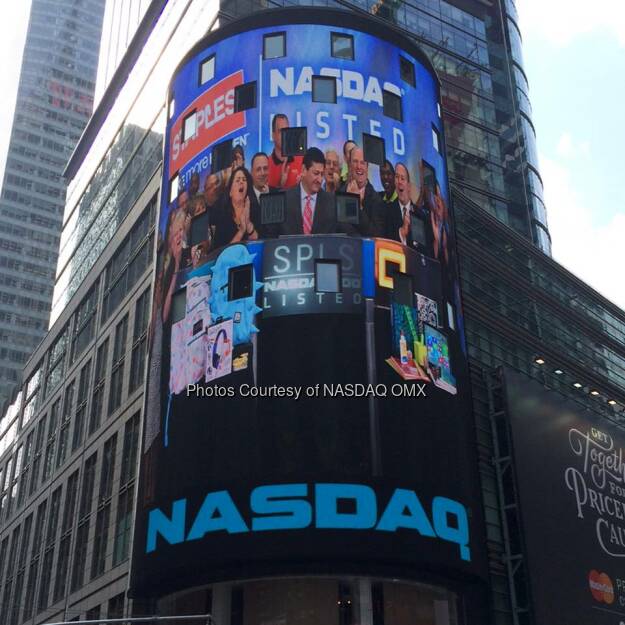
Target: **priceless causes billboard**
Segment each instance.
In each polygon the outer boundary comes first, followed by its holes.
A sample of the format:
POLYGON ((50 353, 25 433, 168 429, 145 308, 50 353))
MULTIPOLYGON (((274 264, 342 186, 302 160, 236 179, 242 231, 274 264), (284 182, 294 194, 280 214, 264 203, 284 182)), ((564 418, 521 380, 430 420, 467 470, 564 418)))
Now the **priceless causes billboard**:
POLYGON ((625 434, 600 416, 514 372, 506 371, 505 376, 515 462, 533 603, 536 622, 549 624, 592 623, 598 625, 617 625, 625 619, 625 497, 625 434))
POLYGON ((159 595, 209 580, 304 570, 362 568, 373 557, 389 572, 448 571, 474 577, 484 572, 476 470, 469 448, 471 433, 462 317, 435 76, 419 55, 359 29, 319 23, 279 23, 277 13, 261 18, 276 24, 240 32, 229 26, 195 50, 180 67, 171 83, 150 342, 141 479, 134 548, 133 587, 138 594, 154 588, 159 595), (315 77, 333 78, 332 88, 313 99, 315 77), (379 436, 371 437, 373 417, 380 419, 379 436), (266 209, 264 194, 279 203, 266 209))

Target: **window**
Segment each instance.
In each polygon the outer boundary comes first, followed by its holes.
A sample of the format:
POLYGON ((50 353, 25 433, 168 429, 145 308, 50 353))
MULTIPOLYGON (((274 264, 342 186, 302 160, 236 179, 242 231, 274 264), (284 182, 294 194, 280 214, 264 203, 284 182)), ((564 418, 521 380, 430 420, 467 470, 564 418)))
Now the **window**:
POLYGON ((45 541, 45 548, 39 588, 38 609, 40 611, 45 609, 48 605, 49 597, 50 581, 53 575, 52 568, 54 557, 55 542, 57 529, 62 491, 62 487, 58 487, 52 494, 45 541))
POLYGON ((414 87, 416 86, 415 67, 413 63, 404 57, 400 55, 400 75, 402 80, 414 87))
POLYGON ((67 575, 69 566, 69 562, 71 542, 71 534, 62 538, 59 547, 59 551, 56 571, 55 582, 53 590, 53 603, 60 601, 65 595, 67 580, 67 575))
POLYGON ((8 549, 9 539, 7 535, 2 541, 0 545, 0 579, 3 569, 4 571, 4 565, 8 549))
POLYGON ((339 33, 331 33, 331 57, 347 60, 354 60, 354 43, 353 36, 339 33))
POLYGON ((197 129, 197 116, 196 111, 194 111, 188 115, 184 118, 183 125, 182 141, 185 142, 194 136, 195 136, 197 129))
POLYGON ((108 345, 109 339, 107 338, 99 347, 96 356, 94 386, 88 432, 89 436, 99 428, 101 420, 104 396, 105 382, 105 374, 108 357, 108 345))
POLYGON ((286 32, 278 32, 280 33, 265 34, 263 40, 263 59, 267 60, 269 59, 280 58, 286 56, 286 32))
POLYGON ((73 413, 73 400, 74 396, 75 380, 72 380, 67 386, 65 390, 65 394, 63 406, 63 412, 61 426, 59 432, 56 465, 58 469, 65 461, 69 444, 69 437, 71 420, 71 416, 73 413))
POLYGON ((23 537, 19 554, 18 563, 18 569, 24 569, 27 559, 29 545, 33 519, 33 514, 31 513, 26 519, 24 523, 24 530, 23 537))
POLYGON ((45 551, 40 579, 38 605, 38 612, 45 610, 48 604, 48 599, 50 584, 50 579, 52 575, 52 569, 54 553, 54 549, 52 548, 45 551))
POLYGON ((71 531, 73 524, 76 505, 78 491, 79 477, 79 470, 76 470, 69 478, 67 482, 67 486, 61 530, 63 534, 71 531))
POLYGON ((291 157, 292 156, 303 156, 307 149, 307 127, 290 127, 281 129, 282 143, 282 150, 283 156, 291 157))
POLYGON ((108 602, 108 611, 107 618, 122 618, 124 614, 125 593, 123 592, 111 598, 108 602))
POLYGON ((170 181, 169 188, 169 203, 171 203, 176 199, 178 195, 179 183, 179 174, 180 173, 176 172, 170 181))
POLYGON ((49 357, 44 392, 45 397, 48 397, 61 381, 63 377, 65 356, 68 339, 68 327, 66 326, 60 334, 52 346, 49 351, 49 357))
POLYGON ((111 379, 109 397, 108 414, 111 415, 121 404, 123 394, 124 372, 125 353, 128 325, 128 314, 126 314, 122 320, 116 327, 113 354, 113 360, 111 372, 111 379))
POLYGON ((140 216, 124 240, 117 249, 113 257, 107 266, 103 302, 102 323, 111 316, 138 281, 151 263, 153 218, 156 204, 154 197, 149 205, 140 216))
POLYGON ((47 501, 43 501, 38 507, 33 536, 33 543, 31 557, 31 561, 24 605, 24 611, 23 618, 27 619, 32 615, 32 611, 34 606, 35 590, 40 557, 40 552, 43 539, 45 521, 47 505, 47 501))
POLYGON ((385 142, 382 138, 366 133, 362 133, 363 147, 363 152, 365 161, 382 166, 385 159, 385 142))
POLYGON ((87 409, 89 377, 90 373, 91 361, 89 360, 81 369, 79 379, 76 414, 72 439, 72 452, 76 450, 82 443, 84 434, 87 409))
POLYGON ((78 526, 74 551, 74 556, 72 569, 70 589, 72 592, 78 589, 83 585, 84 573, 87 550, 89 527, 89 519, 87 519, 78 526))
POLYGON ((78 525, 75 545, 70 587, 70 591, 75 591, 83 585, 87 553, 89 530, 93 491, 95 479, 95 471, 97 460, 97 451, 86 460, 83 475, 83 481, 79 506, 78 517, 78 525))
POLYGON ((96 283, 90 290, 82 301, 77 310, 75 315, 74 330, 74 337, 72 343, 72 360, 76 359, 85 349, 94 337, 95 332, 97 305, 97 296, 98 292, 96 283))
POLYGON ((104 572, 106 559, 106 551, 110 512, 110 503, 98 511, 96 520, 91 572, 91 579, 96 578, 104 572))
POLYGON ((85 462, 84 474, 79 509, 79 519, 82 519, 90 514, 93 494, 93 490, 95 479, 95 470, 97 459, 97 451, 85 462))
POLYGON ((200 62, 199 69, 199 86, 203 85, 214 78, 215 72, 215 56, 214 54, 200 62))
POLYGON ((53 493, 50 500, 50 506, 46 536, 46 540, 45 542, 46 548, 53 547, 55 543, 59 517, 62 492, 62 486, 59 486, 53 493))
MULTIPOLYGON (((13 611, 9 620, 10 623, 16 623, 21 622, 19 618, 19 613, 21 609, 26 572, 27 558, 33 519, 33 514, 30 514, 26 519, 23 526, 22 538, 17 565, 17 573, 15 587, 15 592, 13 600, 13 611)), ((0 561, 0 571, 2 567, 0 561)))
POLYGON ((432 126, 432 135, 433 145, 436 151, 440 153, 441 153, 440 137, 440 133, 436 127, 432 126))
POLYGON ((117 565, 128 557, 131 537, 134 494, 134 482, 136 474, 136 470, 139 434, 139 423, 140 413, 136 413, 133 417, 126 422, 124 430, 124 438, 119 491, 113 552, 113 566, 117 565))
POLYGON ((29 569, 28 580, 26 587, 26 592, 24 602, 24 609, 22 617, 23 620, 29 620, 32 615, 34 604, 34 595, 39 561, 38 559, 31 562, 29 569))
POLYGON ((98 605, 86 611, 86 620, 97 620, 100 618, 101 614, 101 610, 100 605, 98 605))
POLYGON ((91 572, 91 579, 95 578, 103 573, 105 569, 111 503, 111 499, 115 462, 117 434, 113 434, 104 444, 101 470, 100 477, 100 484, 98 500, 98 510, 96 518, 95 535, 93 550, 91 572))
POLYGON ((336 77, 332 76, 312 76, 312 101, 322 103, 336 103, 337 99, 337 86, 336 77))
POLYGON ((149 317, 150 299, 149 301, 150 292, 148 288, 138 299, 135 306, 135 313, 133 329, 133 342, 131 358, 131 366, 129 380, 129 392, 131 393, 141 385, 143 381, 147 343, 147 333, 149 317))
POLYGON ((117 438, 117 434, 113 434, 104 444, 101 470, 99 496, 99 502, 101 503, 105 500, 110 499, 112 491, 113 479, 115 463, 115 458, 117 438))
POLYGON ((124 430, 124 436, 120 482, 121 485, 125 485, 134 480, 136 473, 136 468, 139 434, 139 427, 140 413, 137 413, 126 422, 124 430))
POLYGON ((123 490, 118 496, 117 512, 113 554, 113 566, 116 566, 128 558, 132 528, 133 500, 133 488, 123 490))
POLYGON ((44 443, 45 433, 46 417, 44 416, 39 422, 37 426, 37 432, 35 442, 35 449, 32 470, 31 479, 29 489, 29 495, 32 495, 35 491, 38 484, 39 476, 39 469, 41 464, 43 444, 44 443))
POLYGON ((337 293, 341 292, 341 264, 339 260, 315 259, 315 291, 318 293, 337 293))
POLYGON ((247 298, 252 296, 254 292, 254 274, 252 264, 248 264, 235 267, 231 267, 228 271, 228 299, 229 301, 247 298))
POLYGON ((235 87, 234 94, 234 113, 254 108, 257 106, 257 81, 252 81, 235 87))
POLYGON ((225 169, 232 164, 232 140, 225 140, 213 146, 211 153, 211 173, 216 173, 225 169))
POLYGON ((42 482, 44 482, 51 476, 53 467, 55 449, 56 443, 57 427, 59 420, 61 405, 61 399, 59 398, 53 403, 50 414, 50 418, 48 428, 48 438, 45 453, 43 469, 42 482))
POLYGON ((30 421, 39 406, 40 392, 40 384, 42 376, 42 365, 40 364, 35 373, 31 376, 26 385, 24 408, 22 420, 22 427, 25 427, 30 421))
POLYGON ((383 114, 398 121, 403 121, 402 105, 402 101, 400 96, 387 90, 383 90, 383 114))
MULTIPOLYGON (((8 604, 9 598, 11 594, 14 572, 15 574, 15 565, 18 551, 18 547, 21 531, 21 526, 17 526, 12 532, 11 545, 7 562, 4 587, 3 602, 3 607, 8 604)), ((3 625, 6 623, 6 618, 2 617, 3 625)), ((3 610, 5 616, 8 610, 3 610)), ((4 565, 1 561, 0 565, 4 565)), ((0 566, 0 572, 2 569, 0 566)))
POLYGON ((53 602, 55 603, 65 596, 67 581, 73 525, 75 511, 78 491, 79 472, 77 469, 69 478, 67 482, 66 494, 61 527, 61 540, 59 546, 59 550, 53 594, 53 602))

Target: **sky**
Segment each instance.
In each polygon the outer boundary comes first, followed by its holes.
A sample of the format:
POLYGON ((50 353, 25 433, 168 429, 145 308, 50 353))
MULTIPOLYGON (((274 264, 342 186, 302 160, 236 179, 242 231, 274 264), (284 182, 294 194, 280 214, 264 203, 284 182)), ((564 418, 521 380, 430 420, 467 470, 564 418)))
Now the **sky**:
POLYGON ((544 182, 548 221, 553 244, 553 258, 622 308, 625 308, 625 161, 622 150, 625 146, 625 117, 622 112, 625 99, 625 2, 620 0, 517 0, 523 43, 525 69, 528 76, 541 173, 544 182))
MULTIPOLYGON (((593 0, 590 12, 587 0, 516 0, 520 17, 526 73, 528 77, 540 162, 540 170, 544 183, 549 228, 553 243, 553 258, 620 307, 625 308, 625 160, 620 150, 625 148, 625 116, 622 112, 625 101, 625 0, 593 0)), ((0 105, 0 175, 4 167, 31 0, 3 2, 0 24, 0 82, 4 87, 0 105)))

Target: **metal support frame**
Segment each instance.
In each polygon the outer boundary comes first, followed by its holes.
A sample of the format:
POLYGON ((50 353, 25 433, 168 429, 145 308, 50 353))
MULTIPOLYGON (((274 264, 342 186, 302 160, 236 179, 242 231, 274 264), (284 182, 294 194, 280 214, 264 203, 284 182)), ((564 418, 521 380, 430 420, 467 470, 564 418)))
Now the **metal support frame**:
MULTIPOLYGON (((373 385, 377 384, 375 337, 374 315, 375 309, 375 301, 371 298, 365 298, 365 311, 366 315, 365 319, 367 382, 373 385)), ((368 397, 369 419, 369 428, 372 470, 373 477, 382 475, 382 462, 380 440, 380 431, 377 398, 373 396, 368 397)))
POLYGON ((199 615, 158 616, 115 618, 109 618, 92 620, 72 621, 67 621, 52 623, 47 623, 44 625, 96 625, 138 623, 149 623, 161 621, 179 621, 204 620, 206 625, 215 625, 211 614, 201 614, 199 615))
POLYGON ((521 523, 513 464, 511 454, 510 433, 505 402, 501 370, 493 370, 485 374, 488 392, 488 404, 494 447, 493 463, 496 475, 499 510, 502 528, 505 554, 503 558, 507 573, 513 625, 523 625, 532 622, 529 581, 524 553, 519 549, 515 549, 511 540, 511 524, 514 523, 520 534, 521 523), (526 601, 522 603, 517 590, 523 586, 526 601), (501 440, 503 434, 506 440, 501 440))

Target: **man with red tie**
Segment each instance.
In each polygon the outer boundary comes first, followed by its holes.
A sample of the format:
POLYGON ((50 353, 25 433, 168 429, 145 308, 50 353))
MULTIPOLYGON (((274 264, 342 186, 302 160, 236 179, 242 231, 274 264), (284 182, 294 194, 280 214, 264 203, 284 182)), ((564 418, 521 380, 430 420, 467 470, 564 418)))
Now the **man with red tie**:
POLYGON ((335 202, 333 195, 321 189, 325 168, 325 158, 323 152, 315 146, 308 149, 303 158, 301 177, 298 185, 289 189, 285 193, 286 214, 284 223, 279 225, 277 234, 325 234, 338 232, 335 202))

